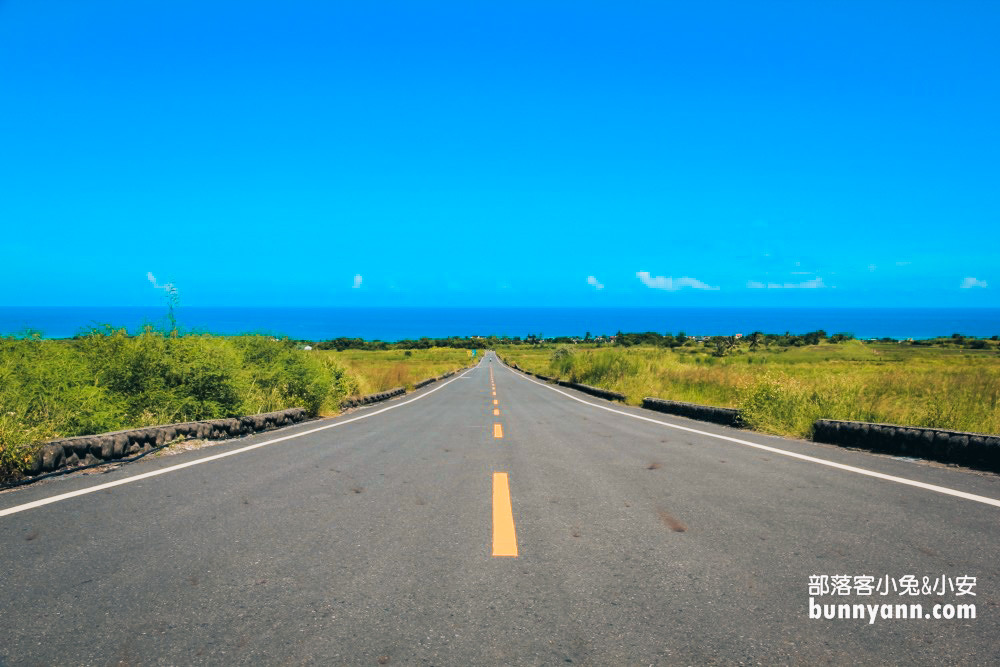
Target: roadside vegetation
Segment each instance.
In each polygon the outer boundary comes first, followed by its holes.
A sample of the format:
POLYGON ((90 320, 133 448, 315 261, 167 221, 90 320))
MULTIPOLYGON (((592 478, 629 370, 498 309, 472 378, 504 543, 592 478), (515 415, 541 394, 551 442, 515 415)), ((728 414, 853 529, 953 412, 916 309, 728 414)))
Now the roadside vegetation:
POLYGON ((312 415, 335 415, 343 398, 403 386, 468 365, 472 359, 471 350, 457 348, 378 351, 306 350, 305 343, 263 335, 217 336, 206 334, 180 334, 177 329, 159 329, 149 326, 137 335, 107 325, 86 331, 72 339, 48 340, 33 332, 0 338, 0 479, 25 466, 42 443, 55 438, 94 434, 136 427, 261 413, 293 407, 303 407, 312 415))
POLYGON ((310 353, 320 359, 328 360, 345 369, 356 379, 358 387, 357 393, 362 395, 379 392, 402 386, 410 389, 417 382, 468 366, 480 358, 482 350, 478 350, 475 357, 470 349, 439 347, 407 349, 394 348, 382 351, 350 349, 340 351, 315 349, 310 353))
POLYGON ((43 340, 36 336, 0 338, 0 469, 22 469, 40 443, 52 438, 99 433, 141 426, 260 413, 292 407, 305 407, 312 415, 335 407, 340 398, 357 390, 358 380, 333 360, 307 355, 291 342, 264 336, 241 336, 179 335, 149 328, 139 335, 129 335, 122 329, 105 326, 68 340, 43 340))
POLYGON ((685 339, 681 344, 652 345, 640 339, 645 334, 626 334, 600 347, 596 344, 501 346, 496 350, 503 358, 531 371, 625 393, 628 403, 639 404, 645 396, 740 409, 749 426, 764 432, 801 437, 809 436, 813 422, 820 418, 857 420, 1000 434, 1000 349, 996 340, 943 338, 928 342, 861 342, 842 335, 836 338, 815 331, 809 338, 781 336, 717 337, 704 340, 685 339))
POLYGON ((292 407, 304 407, 312 415, 335 415, 344 397, 379 392, 466 367, 477 360, 484 349, 496 349, 504 358, 532 371, 622 392, 633 405, 646 396, 739 408, 752 428, 780 435, 808 436, 813 420, 823 417, 1000 433, 1000 340, 953 336, 923 341, 857 341, 845 334, 766 335, 759 332, 746 337, 691 338, 683 334, 631 333, 594 337, 546 339, 530 335, 523 338, 467 337, 389 342, 342 338, 323 342, 294 341, 265 335, 220 336, 179 332, 172 324, 170 329, 147 326, 140 334, 102 325, 70 339, 50 340, 34 332, 0 338, 0 477, 25 466, 41 443, 51 439, 167 423, 262 413, 292 407))

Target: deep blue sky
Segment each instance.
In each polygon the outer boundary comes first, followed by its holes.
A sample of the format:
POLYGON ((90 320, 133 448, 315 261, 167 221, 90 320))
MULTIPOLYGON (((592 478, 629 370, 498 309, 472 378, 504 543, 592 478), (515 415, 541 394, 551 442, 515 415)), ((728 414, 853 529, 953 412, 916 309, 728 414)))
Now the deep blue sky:
POLYGON ((885 2, 340 2, 0 0, 0 305, 159 305, 165 296, 146 277, 176 284, 183 305, 685 305, 1000 306, 1000 2, 885 2))

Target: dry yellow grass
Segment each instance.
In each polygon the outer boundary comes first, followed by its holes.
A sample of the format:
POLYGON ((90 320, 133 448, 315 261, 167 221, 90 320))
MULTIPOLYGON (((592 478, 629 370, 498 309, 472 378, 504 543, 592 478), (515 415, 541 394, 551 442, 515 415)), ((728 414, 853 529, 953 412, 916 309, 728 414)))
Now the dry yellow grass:
POLYGON ((311 354, 332 360, 347 369, 357 381, 357 393, 361 395, 379 392, 401 386, 409 388, 419 381, 468 366, 480 357, 473 357, 470 350, 453 348, 428 348, 430 349, 369 351, 365 350, 313 350, 311 354))
POLYGON ((729 356, 717 359, 701 348, 570 348, 560 353, 556 349, 515 346, 499 349, 500 354, 524 368, 621 392, 635 405, 645 396, 740 408, 750 425, 759 430, 786 435, 807 436, 816 418, 860 420, 1000 434, 1000 355, 993 351, 961 351, 931 348, 912 348, 891 344, 872 345, 854 342, 751 352, 744 348, 729 356))

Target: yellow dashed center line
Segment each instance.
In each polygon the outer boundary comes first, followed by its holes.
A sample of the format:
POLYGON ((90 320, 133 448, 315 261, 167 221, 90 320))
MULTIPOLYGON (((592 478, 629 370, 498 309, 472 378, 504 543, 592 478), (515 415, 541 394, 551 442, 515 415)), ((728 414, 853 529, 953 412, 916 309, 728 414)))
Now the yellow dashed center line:
POLYGON ((493 433, 495 439, 503 439, 503 429, 501 423, 495 423, 493 433))
POLYGON ((496 472, 493 475, 493 538, 492 557, 518 557, 517 543, 512 511, 508 474, 496 472))
POLYGON ((494 405, 498 405, 498 400, 494 399, 493 402, 494 405))
POLYGON ((499 409, 495 408, 494 408, 493 412, 494 416, 499 416, 500 412, 499 409))

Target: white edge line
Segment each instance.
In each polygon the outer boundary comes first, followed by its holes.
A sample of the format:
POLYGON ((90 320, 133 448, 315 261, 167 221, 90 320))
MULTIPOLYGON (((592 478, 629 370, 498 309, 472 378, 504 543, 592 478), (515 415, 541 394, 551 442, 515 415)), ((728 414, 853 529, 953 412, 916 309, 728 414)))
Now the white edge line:
POLYGON ((504 365, 504 367, 517 377, 544 387, 578 402, 597 408, 636 419, 750 447, 793 458, 863 475, 894 482, 993 506, 1000 507, 1000 500, 926 483, 856 467, 748 441, 691 428, 631 413, 583 400, 549 385, 529 378, 504 365))
POLYGON ((394 404, 359 416, 255 444, 188 462, 98 485, 61 494, 0 510, 0 518, 46 505, 130 483, 246 452, 273 444, 307 435, 367 418, 404 406, 421 399, 443 388, 452 382, 463 377, 477 367, 474 366, 458 377, 452 379, 427 392, 406 401, 394 404))

